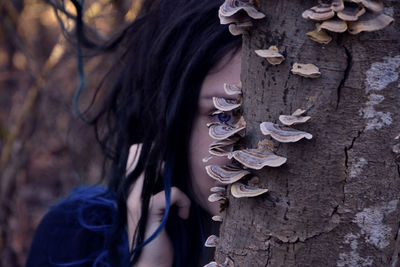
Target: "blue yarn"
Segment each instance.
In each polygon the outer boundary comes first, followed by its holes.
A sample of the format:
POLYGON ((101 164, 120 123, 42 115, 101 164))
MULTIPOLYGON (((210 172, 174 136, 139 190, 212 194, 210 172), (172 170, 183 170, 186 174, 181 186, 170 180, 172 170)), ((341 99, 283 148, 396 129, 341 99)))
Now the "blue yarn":
MULTIPOLYGON (((107 247, 114 224, 115 217, 111 214, 116 214, 117 212, 116 196, 105 187, 99 186, 79 186, 81 187, 74 188, 69 196, 62 200, 57 204, 51 207, 51 209, 59 209, 60 205, 76 203, 73 207, 65 209, 66 213, 76 214, 79 225, 84 228, 94 232, 103 232, 104 240, 103 246, 96 254, 88 256, 87 258, 65 262, 56 262, 50 258, 49 261, 53 265, 62 267, 75 266, 91 263, 91 266, 96 267, 110 266, 108 262, 108 252, 107 247), (112 216, 103 216, 102 212, 103 212, 112 216), (108 217, 108 221, 104 220, 108 217)), ((121 241, 121 246, 119 250, 122 254, 128 256, 129 252, 128 239, 124 234, 121 241), (123 253, 122 248, 126 248, 126 253, 123 253)))
MULTIPOLYGON (((78 81, 78 85, 73 97, 72 106, 72 112, 78 117, 85 121, 87 121, 87 120, 81 112, 78 105, 79 99, 85 85, 85 76, 83 58, 81 43, 81 38, 80 31, 83 27, 82 22, 82 17, 81 17, 76 20, 77 41, 77 45, 76 49, 77 53, 77 64, 79 80, 78 81)), ((82 16, 81 12, 82 12, 84 5, 84 0, 82 0, 80 11, 76 5, 77 13, 81 16, 82 16)))

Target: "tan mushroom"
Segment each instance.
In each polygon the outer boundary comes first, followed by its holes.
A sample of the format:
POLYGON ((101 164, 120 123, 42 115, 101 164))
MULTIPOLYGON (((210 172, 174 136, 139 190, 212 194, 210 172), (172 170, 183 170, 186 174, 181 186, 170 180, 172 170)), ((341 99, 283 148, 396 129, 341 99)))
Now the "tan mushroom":
POLYGON ((205 246, 208 247, 215 247, 217 246, 219 242, 219 238, 215 235, 210 235, 207 239, 205 243, 205 246))
POLYGON ((227 99, 220 97, 213 97, 213 103, 216 109, 217 108, 219 110, 224 112, 239 108, 242 104, 241 98, 237 99, 227 99))
POLYGON ((268 192, 268 189, 258 188, 258 187, 246 185, 242 183, 238 182, 237 182, 231 185, 231 193, 234 197, 238 198, 247 197, 253 197, 258 196, 267 192, 268 192))
POLYGON ((230 165, 223 166, 213 165, 209 165, 205 167, 206 169, 207 174, 212 178, 223 184, 230 184, 235 182, 239 180, 250 173, 249 171, 230 165))
POLYGON ((246 122, 245 122, 243 117, 241 117, 241 119, 234 125, 228 125, 224 123, 217 123, 210 125, 209 132, 209 134, 213 139, 220 140, 228 138, 236 134, 243 135, 244 135, 244 131, 246 127, 246 122))
POLYGON ((212 217, 212 220, 218 222, 222 222, 223 221, 223 217, 220 215, 216 215, 212 217))
POLYGON ((384 6, 382 1, 380 0, 361 0, 357 1, 359 2, 365 7, 370 10, 375 12, 379 12, 383 10, 384 6))
POLYGON ((318 67, 313 64, 308 64, 294 63, 294 65, 292 67, 291 72, 294 74, 299 75, 303 77, 310 78, 316 78, 320 77, 321 73, 319 71, 318 67))
POLYGON ((257 149, 245 149, 233 151, 229 157, 233 158, 239 162, 243 165, 249 168, 258 170, 266 166, 273 167, 278 167, 285 163, 287 159, 283 157, 276 155, 273 153, 268 151, 264 151, 257 149))
POLYGON ((266 58, 269 63, 273 65, 277 65, 282 63, 283 62, 285 58, 279 52, 278 48, 275 46, 271 46, 266 50, 255 50, 255 52, 258 56, 266 58))
POLYGON ((204 266, 205 267, 235 267, 233 261, 227 257, 226 256, 225 262, 222 264, 218 264, 217 262, 213 261, 204 266))
POLYGON ((223 267, 235 267, 234 264, 233 260, 227 257, 226 258, 222 266, 223 267))
POLYGON ((248 31, 253 25, 252 21, 248 20, 249 21, 241 21, 234 23, 230 24, 228 28, 231 34, 235 36, 237 35, 246 34, 248 31))
POLYGON ((319 30, 325 29, 332 32, 336 32, 341 33, 346 31, 347 29, 347 24, 346 22, 336 18, 330 20, 328 20, 321 23, 317 28, 319 30))
POLYGON ((309 116, 301 116, 285 115, 281 115, 280 114, 279 119, 283 125, 289 126, 304 123, 308 121, 311 117, 309 116))
POLYGON ((230 33, 235 36, 247 34, 248 30, 244 28, 237 26, 239 25, 234 24, 230 24, 228 27, 230 33))
POLYGON ((332 9, 331 5, 325 4, 320 4, 318 5, 313 7, 307 10, 302 13, 302 17, 306 19, 319 20, 319 21, 324 20, 330 19, 330 18, 334 17, 335 13, 332 9))
POLYGON ((218 193, 214 193, 209 196, 208 199, 209 202, 213 202, 224 201, 226 199, 225 195, 219 192, 218 193))
POLYGON ((307 36, 312 40, 319 43, 326 44, 330 43, 330 42, 332 39, 332 37, 328 35, 326 31, 322 29, 319 29, 320 24, 317 23, 316 25, 316 29, 313 31, 307 32, 307 36))
POLYGON ((397 144, 392 147, 392 152, 396 154, 400 154, 400 144, 397 144))
POLYGON ((269 135, 274 139, 278 141, 283 143, 296 142, 304 138, 308 139, 312 139, 312 135, 306 132, 296 130, 292 128, 284 127, 282 127, 276 124, 274 124, 270 122, 264 122, 260 124, 260 126, 261 132, 265 135, 269 135))
POLYGON ((332 0, 331 5, 332 10, 336 12, 339 12, 344 9, 344 4, 343 0, 332 0))
POLYGON ((306 111, 307 110, 301 109, 296 109, 292 114, 292 116, 299 116, 303 115, 306 111))
POLYGON ((275 147, 273 141, 269 139, 263 139, 259 141, 257 145, 257 149, 259 150, 273 152, 275 151, 275 147))
POLYGON ((349 24, 349 32, 352 34, 357 34, 364 31, 373 31, 380 30, 391 24, 393 22, 393 18, 389 16, 382 13, 375 13, 367 12, 367 13, 360 17, 358 21, 351 22, 347 23, 349 24))
POLYGON ((242 86, 241 83, 237 85, 230 84, 226 83, 224 83, 224 92, 225 90, 226 94, 231 95, 238 95, 242 94, 242 89, 241 91, 242 86))
POLYGON ((358 20, 359 17, 364 14, 366 10, 365 9, 364 7, 357 4, 354 4, 350 5, 346 5, 344 9, 336 14, 341 19, 345 21, 354 21, 358 20))

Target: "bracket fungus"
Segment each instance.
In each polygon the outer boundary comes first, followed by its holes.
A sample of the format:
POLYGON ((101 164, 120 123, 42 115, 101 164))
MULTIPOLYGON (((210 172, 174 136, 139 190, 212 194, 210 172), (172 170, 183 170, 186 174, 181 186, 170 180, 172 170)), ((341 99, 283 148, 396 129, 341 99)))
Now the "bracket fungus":
MULTIPOLYGON (((317 33, 325 29, 332 32, 337 32, 339 33, 347 31, 352 34, 357 34, 363 31, 373 31, 380 30, 391 24, 393 22, 393 18, 387 15, 383 14, 383 10, 384 6, 382 0, 330 0, 332 1, 327 1, 304 11, 302 15, 304 19, 309 19, 322 22, 315 31, 306 34, 314 41, 322 43, 317 33)), ((330 39, 325 36, 324 35, 325 40, 330 39)))
POLYGON ((209 196, 208 199, 209 202, 215 202, 222 201, 226 199, 225 195, 220 192, 216 193, 214 193, 209 196))
POLYGON ((238 108, 242 105, 242 101, 241 98, 237 99, 227 99, 220 97, 213 97, 213 103, 215 107, 216 108, 221 111, 230 111, 234 109, 238 108))
POLYGON ((230 24, 228 27, 229 30, 231 34, 235 36, 239 35, 246 34, 248 31, 253 25, 254 24, 250 21, 245 21, 241 22, 237 22, 236 24, 230 24))
POLYGON ((209 129, 209 135, 214 139, 218 140, 222 140, 230 137, 236 134, 243 135, 246 127, 246 123, 243 117, 242 116, 234 126, 223 123, 216 123, 211 125, 209 129))
POLYGON ((280 122, 285 125, 288 126, 304 123, 308 121, 311 117, 309 116, 305 116, 287 115, 280 115, 279 118, 280 122))
POLYGON ((335 19, 337 18, 330 20, 322 22, 318 27, 317 25, 317 30, 321 30, 324 29, 333 32, 342 33, 346 31, 348 29, 347 24, 347 23, 339 19, 335 19))
POLYGON ((238 138, 233 137, 225 139, 219 140, 214 141, 210 146, 209 149, 210 156, 220 156, 218 157, 228 156, 233 150, 234 146, 238 139, 238 138))
POLYGON ((225 0, 225 2, 220 6, 219 11, 220 24, 227 24, 234 23, 229 26, 229 31, 234 35, 245 34, 252 25, 251 19, 261 19, 266 16, 255 7, 259 5, 258 0, 225 0))
POLYGON ((205 167, 206 169, 207 174, 212 178, 223 184, 231 184, 239 180, 250 173, 249 171, 241 169, 241 168, 235 166, 229 165, 222 166, 214 165, 209 165, 205 167))
POLYGON ((329 44, 332 39, 333 38, 329 35, 327 33, 325 30, 320 28, 320 24, 318 22, 316 25, 316 29, 313 31, 307 32, 307 37, 308 35, 310 39, 316 42, 323 44, 329 44))
POLYGON ((233 158, 245 166, 252 169, 258 170, 266 166, 273 167, 278 167, 284 164, 287 159, 283 157, 276 155, 273 153, 268 151, 264 151, 257 149, 245 149, 243 150, 239 150, 233 151, 229 157, 233 158))
POLYGON ((205 246, 208 247, 216 247, 218 245, 219 239, 216 235, 210 235, 207 239, 205 243, 205 246))
POLYGON ((234 263, 230 258, 226 257, 225 262, 221 264, 216 263, 218 262, 213 261, 203 266, 206 267, 234 267, 234 263))
POLYGON ((319 5, 312 7, 311 8, 306 10, 302 13, 302 17, 306 19, 319 20, 327 20, 335 16, 335 13, 332 8, 331 5, 327 4, 319 4, 319 5))
POLYGON ((294 65, 292 67, 291 72, 294 74, 299 75, 303 77, 310 78, 316 78, 320 77, 321 73, 319 72, 319 68, 313 64, 308 64, 294 63, 294 65))
POLYGON ((368 13, 361 17, 358 21, 350 22, 349 23, 349 32, 352 34, 357 34, 364 31, 374 31, 379 30, 384 28, 393 22, 393 18, 385 14, 381 13, 376 13, 366 12, 368 13))
POLYGON ((214 215, 212 218, 213 221, 218 222, 222 222, 223 221, 223 217, 220 215, 214 215))
POLYGON ((358 18, 366 12, 366 9, 364 7, 357 4, 350 5, 349 3, 342 11, 337 12, 338 19, 339 18, 344 21, 354 21, 358 20, 358 18))
POLYGON ((281 64, 284 60, 285 59, 283 55, 279 53, 279 51, 277 47, 275 46, 271 46, 266 50, 255 50, 255 52, 258 56, 266 58, 269 63, 273 65, 277 65, 281 64))
POLYGON ((219 16, 222 24, 226 24, 230 23, 233 19, 235 20, 247 16, 254 19, 261 19, 265 17, 263 13, 257 10, 256 5, 258 5, 257 1, 253 0, 226 0, 220 7, 219 12, 219 16))
POLYGON ((400 154, 400 144, 397 144, 392 147, 392 152, 396 154, 400 154))
POLYGON ((264 122, 260 124, 260 126, 261 132, 265 135, 269 135, 274 139, 278 141, 283 143, 296 142, 304 138, 309 139, 313 138, 311 137, 313 136, 309 133, 301 131, 299 131, 295 129, 287 127, 282 127, 278 125, 271 122, 264 122))
POLYGON ((231 95, 238 95, 242 94, 242 87, 241 83, 240 83, 236 85, 232 84, 224 83, 224 90, 226 94, 231 95))
POLYGON ((220 192, 218 193, 224 193, 226 192, 226 188, 225 187, 221 187, 217 186, 218 187, 214 187, 210 188, 210 192, 216 193, 220 192))
POLYGON ((238 198, 249 197, 255 197, 263 194, 269 191, 268 190, 268 189, 259 188, 254 186, 246 185, 242 183, 238 182, 235 183, 231 185, 231 193, 234 197, 238 198))

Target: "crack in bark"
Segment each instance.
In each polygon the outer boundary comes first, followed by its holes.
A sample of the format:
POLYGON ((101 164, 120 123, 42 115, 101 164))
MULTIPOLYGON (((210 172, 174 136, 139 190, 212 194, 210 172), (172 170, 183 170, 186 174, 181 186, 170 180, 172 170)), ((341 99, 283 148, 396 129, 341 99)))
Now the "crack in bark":
POLYGON ((358 139, 363 132, 363 130, 359 130, 357 134, 357 136, 353 137, 352 141, 349 147, 345 146, 344 150, 345 154, 345 169, 346 167, 345 172, 346 176, 347 176, 348 162, 348 151, 352 149, 356 140, 357 139, 358 139))
POLYGON ((396 163, 397 167, 397 170, 399 178, 400 178, 400 164, 396 163))
POLYGON ((269 266, 270 261, 272 257, 271 245, 269 244, 268 243, 267 252, 267 261, 265 267, 269 266))
POLYGON ((348 162, 349 158, 348 153, 353 147, 355 143, 355 142, 360 136, 363 132, 363 130, 358 130, 357 136, 353 137, 351 144, 347 148, 347 146, 344 147, 345 159, 344 164, 345 168, 344 173, 343 187, 342 189, 343 193, 343 197, 342 202, 345 203, 345 186, 347 182, 348 170, 348 162))
POLYGON ((397 266, 400 254, 400 237, 399 239, 400 231, 400 223, 399 221, 398 229, 394 239, 396 242, 394 247, 394 251, 391 259, 390 266, 397 266))
POLYGON ((300 243, 304 243, 309 240, 312 239, 317 238, 323 235, 324 234, 328 234, 339 226, 339 224, 337 224, 335 225, 329 229, 327 229, 324 231, 319 232, 307 237, 302 238, 301 240, 299 236, 298 236, 295 241, 289 241, 283 240, 278 236, 271 236, 271 238, 270 239, 274 241, 276 243, 281 245, 284 244, 291 245, 300 243))
POLYGON ((352 64, 352 56, 349 50, 346 46, 343 46, 346 56, 346 63, 347 61, 346 67, 344 71, 342 80, 340 82, 338 87, 337 88, 337 95, 336 110, 338 109, 340 101, 342 88, 344 87, 345 83, 348 78, 352 64))
POLYGON ((336 205, 333 210, 330 216, 331 217, 336 214, 337 214, 337 213, 339 206, 340 205, 336 205))
POLYGON ((283 95, 282 99, 283 98, 284 105, 286 106, 287 104, 287 98, 289 90, 288 85, 288 81, 290 77, 290 72, 289 72, 287 77, 286 80, 284 87, 283 95))

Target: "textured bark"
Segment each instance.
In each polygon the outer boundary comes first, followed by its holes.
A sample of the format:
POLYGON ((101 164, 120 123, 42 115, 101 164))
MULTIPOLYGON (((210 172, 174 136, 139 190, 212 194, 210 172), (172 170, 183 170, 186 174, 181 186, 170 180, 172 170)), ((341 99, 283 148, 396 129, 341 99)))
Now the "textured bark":
POLYGON ((259 140, 264 139, 259 129, 259 123, 266 121, 277 122, 280 114, 290 114, 298 108, 309 108, 310 122, 294 127, 313 134, 313 139, 286 144, 274 142, 277 154, 288 158, 287 163, 279 168, 265 168, 255 173, 260 177, 260 184, 268 188, 271 192, 257 198, 249 199, 236 199, 229 195, 229 204, 220 234, 220 243, 216 251, 217 262, 223 262, 226 256, 232 257, 236 266, 400 266, 399 257, 400 244, 398 236, 400 225, 400 167, 392 148, 398 141, 393 138, 400 133, 400 1, 385 1, 385 12, 395 17, 395 22, 383 30, 354 36, 347 33, 334 35, 333 41, 327 45, 318 44, 308 39, 305 33, 313 29, 314 23, 301 17, 301 12, 314 5, 318 1, 262 0, 261 7, 267 18, 256 22, 255 26, 243 41, 242 79, 244 95, 243 114, 248 124, 246 136, 243 141, 244 147, 256 147, 259 140), (295 62, 312 63, 318 66, 322 74, 319 79, 309 79, 291 74, 290 69, 295 62), (264 49, 276 44, 286 59, 281 65, 273 66, 254 53, 254 49, 264 49))

